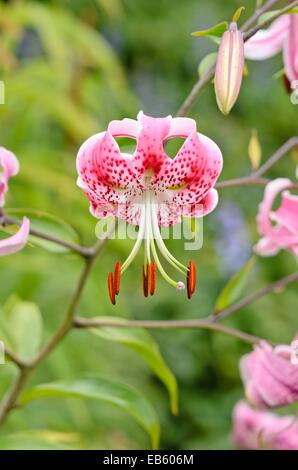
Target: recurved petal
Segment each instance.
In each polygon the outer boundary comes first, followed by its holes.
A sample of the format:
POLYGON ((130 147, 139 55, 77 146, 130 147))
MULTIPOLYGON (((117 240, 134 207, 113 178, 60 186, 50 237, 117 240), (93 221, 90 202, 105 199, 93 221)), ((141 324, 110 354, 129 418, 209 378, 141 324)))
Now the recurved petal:
POLYGON ((273 56, 281 50, 283 46, 285 40, 289 32, 288 30, 290 22, 289 15, 283 15, 272 23, 270 27, 266 30, 260 30, 245 43, 244 49, 245 57, 249 59, 258 60, 263 60, 273 56))
POLYGON ((288 229, 291 233, 297 237, 297 245, 298 243, 298 196, 290 194, 287 190, 282 193, 282 198, 280 207, 275 211, 271 213, 271 219, 278 223, 280 225, 288 229))
POLYGON ((19 230, 13 235, 5 239, 0 241, 0 256, 4 256, 15 253, 19 251, 24 247, 28 240, 30 228, 30 222, 28 218, 24 217, 22 224, 19 230))
POLYGON ((289 15, 289 32, 286 38, 284 43, 283 54, 286 74, 290 82, 298 80, 298 14, 289 15))
MULTIPOLYGON (((222 169, 222 155, 220 150, 216 144, 209 138, 202 134, 198 134, 198 139, 196 142, 195 153, 193 156, 192 151, 187 155, 191 170, 191 174, 186 174, 185 184, 182 188, 171 192, 172 201, 177 204, 184 206, 200 204, 210 190, 214 185, 222 169)), ((183 185, 183 178, 181 181, 181 185, 183 185)), ((211 194, 215 197, 215 192, 211 194)))
POLYGON ((268 407, 282 406, 290 404, 298 400, 298 368, 291 363, 290 357, 286 358, 268 344, 264 343, 255 347, 255 350, 243 357, 240 363, 240 371, 246 390, 246 395, 251 403, 259 407, 263 406, 268 407))
POLYGON ((5 194, 8 188, 8 181, 10 177, 14 176, 18 173, 19 169, 19 163, 16 157, 12 152, 8 150, 3 147, 0 147, 0 169, 2 173, 0 171, 0 206, 3 206, 5 201, 5 194))
POLYGON ((270 216, 272 211, 272 207, 275 200, 279 193, 285 189, 290 187, 292 183, 289 179, 285 178, 279 178, 274 180, 267 184, 264 194, 263 200, 259 206, 259 211, 257 217, 257 221, 258 229, 260 234, 265 236, 271 233, 273 229, 270 216))
POLYGON ((138 175, 139 177, 144 178, 147 172, 149 172, 151 176, 157 174, 160 170, 163 164, 168 158, 164 150, 163 144, 166 137, 170 132, 172 117, 170 116, 163 118, 155 118, 147 116, 141 111, 138 115, 138 122, 140 126, 139 134, 137 140, 137 147, 133 157, 133 166, 134 170, 138 175))

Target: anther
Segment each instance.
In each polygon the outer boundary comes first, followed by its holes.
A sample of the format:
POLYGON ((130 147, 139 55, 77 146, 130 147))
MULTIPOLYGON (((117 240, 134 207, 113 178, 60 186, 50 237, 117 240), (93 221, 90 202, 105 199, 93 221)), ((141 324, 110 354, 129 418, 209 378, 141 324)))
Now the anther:
POLYGON ((143 266, 143 270, 142 274, 143 278, 143 288, 144 296, 147 297, 148 297, 149 284, 148 271, 148 264, 145 266, 143 266))
POLYGON ((118 260, 118 262, 116 262, 114 269, 113 283, 114 287, 114 291, 115 295, 118 295, 120 290, 120 286, 121 268, 121 264, 118 260))
POLYGON ((156 264, 155 262, 151 262, 149 266, 148 277, 149 291, 151 296, 153 296, 155 291, 156 285, 156 264))
POLYGON ((114 281, 113 274, 114 273, 110 272, 108 274, 108 284, 109 296, 112 304, 114 305, 116 304, 115 295, 114 281))
POLYGON ((189 299, 191 298, 195 291, 196 287, 196 266, 194 262, 194 261, 191 260, 189 263, 188 267, 187 280, 187 295, 189 299))

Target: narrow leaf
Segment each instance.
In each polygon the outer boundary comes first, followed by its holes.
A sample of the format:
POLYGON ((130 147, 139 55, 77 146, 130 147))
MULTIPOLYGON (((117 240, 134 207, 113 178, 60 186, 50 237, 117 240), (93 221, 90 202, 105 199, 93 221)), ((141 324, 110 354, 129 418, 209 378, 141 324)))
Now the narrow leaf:
POLYGON ((202 37, 206 36, 221 37, 223 34, 228 28, 228 23, 225 21, 224 21, 208 29, 194 32, 192 32, 193 37, 194 36, 202 37))
MULTIPOLYGON (((118 327, 101 327, 99 328, 89 328, 88 330, 95 335, 107 340, 119 343, 137 352, 147 363, 152 370, 159 378, 167 388, 170 398, 172 414, 178 414, 178 389, 176 379, 168 367, 163 358, 157 344, 151 335, 144 329, 127 327, 123 328, 118 327)), ((107 321, 116 321, 121 319, 113 317, 107 317, 107 321)), ((104 321, 105 317, 104 317, 97 318, 104 321)))
POLYGON ((256 257, 254 255, 240 270, 240 271, 233 276, 220 293, 216 302, 215 311, 217 313, 226 308, 235 302, 239 298, 245 287, 250 273, 256 261, 256 257))
POLYGON ((246 7, 242 6, 238 8, 233 15, 232 20, 234 22, 238 22, 238 20, 239 20, 242 13, 245 9, 245 8, 246 7))
POLYGON ((217 56, 217 52, 213 52, 205 56, 201 61, 198 67, 198 71, 199 77, 201 77, 206 74, 206 73, 209 69, 211 67, 216 63, 217 56))
POLYGON ((150 403, 137 391, 133 388, 125 384, 98 377, 84 379, 60 381, 39 385, 24 392, 20 400, 20 404, 24 405, 36 399, 58 397, 63 398, 67 397, 91 399, 101 401, 115 405, 123 409, 137 421, 150 436, 153 448, 157 448, 159 444, 159 437, 160 431, 158 419, 156 414, 150 403))

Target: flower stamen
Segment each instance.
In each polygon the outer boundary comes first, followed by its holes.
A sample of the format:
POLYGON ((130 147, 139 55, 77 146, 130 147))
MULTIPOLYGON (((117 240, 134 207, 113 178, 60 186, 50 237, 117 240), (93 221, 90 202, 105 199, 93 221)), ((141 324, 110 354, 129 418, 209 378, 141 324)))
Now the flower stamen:
POLYGON ((117 261, 114 268, 114 277, 113 275, 114 289, 115 295, 118 295, 120 290, 121 271, 121 263, 118 261, 117 261))
POLYGON ((114 277, 112 272, 109 272, 108 275, 108 284, 109 296, 112 304, 114 305, 116 304, 115 293, 114 281, 114 277))
POLYGON ((189 261, 187 277, 187 295, 190 300, 193 294, 194 294, 196 287, 196 266, 195 262, 191 260, 192 261, 189 261))
POLYGON ((156 271, 157 269, 156 264, 157 263, 153 262, 149 265, 148 282, 149 280, 149 291, 151 296, 153 296, 155 292, 156 284, 156 271))

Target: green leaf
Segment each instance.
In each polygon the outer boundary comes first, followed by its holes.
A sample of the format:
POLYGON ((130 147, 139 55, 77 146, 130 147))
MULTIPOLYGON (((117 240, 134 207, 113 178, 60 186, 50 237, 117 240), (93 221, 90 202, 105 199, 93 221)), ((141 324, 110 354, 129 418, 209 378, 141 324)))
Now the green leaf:
MULTIPOLYGON (((0 450, 71 450, 71 447, 65 444, 58 441, 57 438, 69 437, 66 434, 60 433, 56 433, 48 431, 39 430, 35 431, 20 432, 1 436, 0 439, 0 450)), ((70 434, 69 438, 73 438, 70 434)))
POLYGON ((22 357, 26 358, 31 357, 39 350, 41 344, 43 328, 42 317, 38 306, 31 302, 18 300, 19 299, 13 295, 3 307, 0 312, 0 338, 4 343, 8 345, 22 357))
MULTIPOLYGON (((258 20, 258 24, 262 24, 264 22, 269 21, 274 18, 274 17, 280 13, 280 10, 271 10, 271 11, 264 13, 260 16, 258 20)), ((298 14, 298 7, 295 7, 286 12, 288 13, 286 14, 298 14)))
POLYGON ((256 261, 256 257, 254 255, 240 270, 239 272, 234 275, 226 285, 219 295, 217 301, 216 300, 215 312, 219 312, 234 303, 238 299, 242 292, 246 284, 249 275, 256 261))
POLYGON ((207 36, 220 38, 223 34, 228 28, 228 23, 225 21, 224 21, 208 29, 199 31, 193 32, 192 33, 193 36, 197 36, 202 37, 207 36))
POLYGON ((198 70, 199 77, 202 77, 209 69, 211 67, 216 63, 217 56, 217 52, 212 52, 204 57, 201 61, 199 65, 198 70))
POLYGON ((91 399, 97 400, 116 405, 124 410, 136 420, 150 436, 153 448, 158 448, 160 431, 158 418, 152 406, 140 393, 130 386, 99 377, 88 378, 76 380, 70 380, 55 382, 39 385, 24 392, 20 399, 20 404, 24 405, 34 400, 42 398, 62 397, 67 397, 91 399))
MULTIPOLYGON (((65 241, 75 243, 80 243, 80 239, 73 227, 58 217, 42 211, 31 209, 7 209, 7 214, 20 220, 23 216, 27 216, 30 220, 31 229, 37 230, 62 239, 65 241)), ((70 251, 69 249, 60 245, 44 239, 33 236, 29 236, 29 240, 33 244, 41 247, 49 251, 57 253, 66 253, 70 251)))
MULTIPOLYGON (((97 328, 88 328, 89 331, 97 336, 107 340, 119 343, 132 349, 142 356, 149 366, 164 384, 168 390, 170 398, 172 414, 178 414, 178 389, 176 379, 168 367, 163 358, 157 344, 150 334, 144 329, 127 327, 123 328, 118 327, 103 327, 97 328)), ((98 317, 99 320, 117 321, 121 320, 123 323, 123 319, 112 317, 98 317)))

